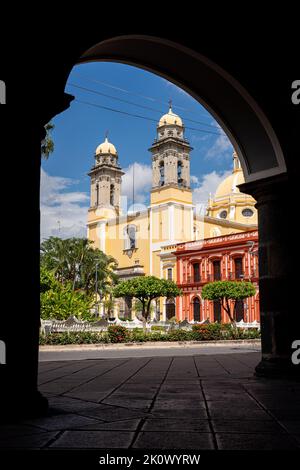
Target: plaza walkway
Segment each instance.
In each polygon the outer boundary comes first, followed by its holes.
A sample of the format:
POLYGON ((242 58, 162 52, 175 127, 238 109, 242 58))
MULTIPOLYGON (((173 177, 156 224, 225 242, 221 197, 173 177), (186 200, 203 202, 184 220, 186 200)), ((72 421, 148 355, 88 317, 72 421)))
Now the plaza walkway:
POLYGON ((0 448, 103 449, 117 448, 168 449, 277 449, 300 450, 300 383, 275 379, 269 380, 253 377, 253 370, 259 359, 259 352, 238 353, 232 354, 120 358, 41 362, 39 375, 40 391, 49 398, 50 408, 48 416, 24 421, 20 423, 0 426, 0 448))

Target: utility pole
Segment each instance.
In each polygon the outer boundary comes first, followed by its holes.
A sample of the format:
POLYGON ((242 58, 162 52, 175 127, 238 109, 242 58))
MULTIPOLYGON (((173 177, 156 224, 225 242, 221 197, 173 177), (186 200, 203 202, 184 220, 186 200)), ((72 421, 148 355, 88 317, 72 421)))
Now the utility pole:
POLYGON ((99 315, 98 302, 98 297, 97 299, 98 293, 98 261, 96 261, 96 265, 95 282, 95 291, 96 307, 96 317, 100 316, 99 315))

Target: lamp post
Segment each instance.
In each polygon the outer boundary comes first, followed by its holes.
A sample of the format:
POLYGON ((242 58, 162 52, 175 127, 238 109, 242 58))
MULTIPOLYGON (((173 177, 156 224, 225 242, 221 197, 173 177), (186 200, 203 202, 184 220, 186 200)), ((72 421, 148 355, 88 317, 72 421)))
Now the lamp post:
POLYGON ((95 269, 96 267, 95 278, 95 295, 96 303, 95 301, 96 307, 96 317, 100 316, 99 315, 99 311, 98 294, 98 271, 99 259, 97 259, 96 262, 95 269))

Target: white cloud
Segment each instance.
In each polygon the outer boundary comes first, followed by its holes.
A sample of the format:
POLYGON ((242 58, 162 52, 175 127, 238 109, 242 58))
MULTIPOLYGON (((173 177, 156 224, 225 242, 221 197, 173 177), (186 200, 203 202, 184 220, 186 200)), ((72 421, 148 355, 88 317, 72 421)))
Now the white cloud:
POLYGON ((199 185, 193 189, 193 203, 200 206, 207 206, 208 199, 211 192, 213 197, 219 185, 225 178, 231 174, 231 170, 220 173, 214 171, 203 176, 200 182, 197 177, 193 178, 198 180, 196 182, 199 185))
MULTIPOLYGON (((215 159, 221 159, 231 157, 233 152, 233 148, 231 143, 227 136, 224 134, 222 134, 216 138, 213 144, 208 150, 206 153, 205 158, 210 159, 214 158, 215 159)), ((221 131, 221 126, 220 129, 221 131)))
POLYGON ((125 173, 122 177, 122 196, 126 196, 130 201, 132 200, 133 186, 133 171, 134 173, 134 186, 135 202, 141 204, 145 203, 149 195, 150 190, 152 185, 152 170, 150 165, 146 165, 135 162, 123 170, 125 173))
POLYGON ((86 236, 86 229, 87 213, 89 197, 85 192, 67 191, 65 190, 78 182, 74 179, 48 175, 42 168, 41 173, 41 188, 40 197, 41 219, 41 240, 50 236, 58 236, 62 238, 73 237, 82 237, 86 236))
POLYGON ((193 175, 191 175, 190 178, 190 182, 193 184, 198 184, 199 182, 199 178, 197 176, 193 175))

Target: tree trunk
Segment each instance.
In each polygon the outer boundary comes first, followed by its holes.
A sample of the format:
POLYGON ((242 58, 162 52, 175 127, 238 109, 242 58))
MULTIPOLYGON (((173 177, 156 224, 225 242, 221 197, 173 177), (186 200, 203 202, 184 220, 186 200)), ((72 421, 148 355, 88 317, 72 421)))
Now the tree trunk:
POLYGON ((223 301, 222 305, 228 316, 230 320, 231 324, 235 326, 235 322, 234 318, 231 313, 230 305, 229 304, 228 299, 227 299, 223 300, 223 301))
POLYGON ((146 325, 147 319, 146 315, 147 315, 145 307, 145 303, 143 301, 142 303, 142 311, 143 327, 143 332, 146 333, 146 325))

